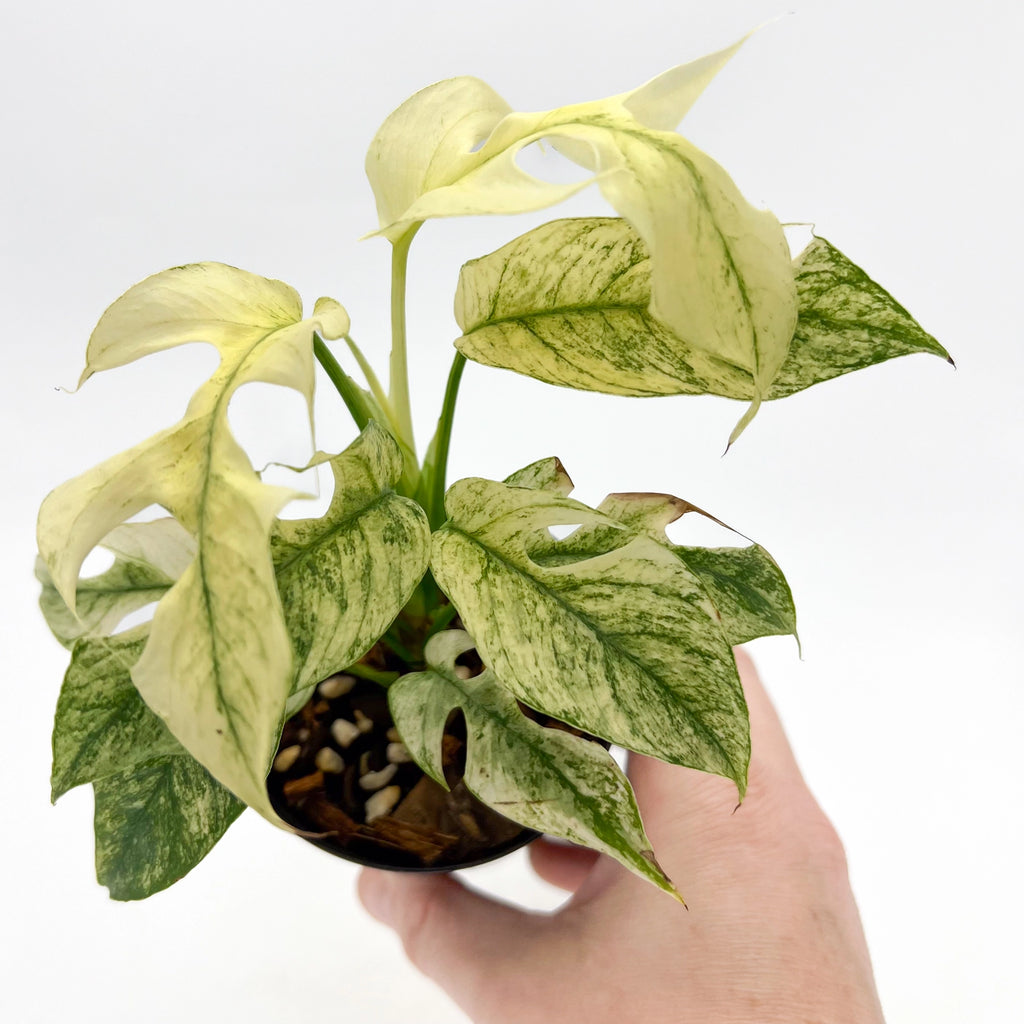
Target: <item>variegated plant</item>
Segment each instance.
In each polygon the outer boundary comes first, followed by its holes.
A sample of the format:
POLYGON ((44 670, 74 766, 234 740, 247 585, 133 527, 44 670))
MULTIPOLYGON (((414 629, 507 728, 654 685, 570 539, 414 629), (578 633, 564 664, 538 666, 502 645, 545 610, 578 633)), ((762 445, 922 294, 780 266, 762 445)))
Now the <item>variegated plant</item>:
POLYGON ((375 678, 359 660, 379 642, 402 650, 408 674, 384 679, 395 724, 419 765, 441 783, 440 739, 450 711, 461 708, 469 731, 465 783, 477 796, 519 823, 600 849, 670 893, 676 893, 650 851, 628 781, 602 746, 527 719, 517 701, 621 747, 728 777, 744 792, 749 754, 748 720, 731 646, 760 636, 796 633, 792 598, 780 570, 761 546, 708 549, 677 546, 665 527, 695 506, 663 494, 613 494, 595 510, 569 497, 571 482, 556 458, 542 459, 501 482, 467 478, 446 489, 446 467, 456 399, 466 358, 564 386, 619 395, 716 394, 746 403, 730 442, 747 426, 761 404, 849 371, 914 351, 947 354, 889 295, 822 238, 793 259, 777 218, 748 204, 721 166, 672 129, 739 44, 608 99, 532 114, 516 113, 481 80, 458 77, 412 96, 383 123, 366 158, 383 235, 393 246, 390 388, 383 389, 349 334, 349 316, 335 300, 320 299, 305 319, 297 292, 279 282, 213 262, 173 268, 135 285, 106 311, 90 339, 83 379, 169 347, 200 340, 218 347, 220 366, 195 393, 181 421, 54 490, 42 503, 38 531, 43 614, 72 654, 55 715, 53 797, 87 781, 95 788, 97 873, 116 899, 141 898, 174 882, 202 858, 246 804, 280 826, 265 785, 284 719, 305 702, 318 681, 340 670, 375 678), (619 216, 553 221, 464 266, 454 312, 460 330, 436 436, 419 460, 412 432, 404 318, 405 273, 410 242, 429 217, 526 212, 555 204, 589 183, 553 184, 529 175, 515 161, 521 149, 541 139, 586 169, 619 216), (337 484, 326 515, 298 522, 277 517, 294 492, 264 483, 228 427, 227 406, 241 385, 258 380, 296 389, 313 409, 315 359, 325 368, 361 433, 349 448, 328 460, 337 484), (84 558, 99 544, 114 554, 113 567, 98 577, 80 578, 84 558), (354 384, 325 342, 342 338, 369 387, 354 384), (485 668, 470 680, 455 671, 455 658, 474 647, 485 668), (156 600, 152 622, 117 633, 124 616, 156 600), (170 519, 131 521, 150 505, 163 506, 170 519), (577 527, 557 540, 552 527, 577 527))

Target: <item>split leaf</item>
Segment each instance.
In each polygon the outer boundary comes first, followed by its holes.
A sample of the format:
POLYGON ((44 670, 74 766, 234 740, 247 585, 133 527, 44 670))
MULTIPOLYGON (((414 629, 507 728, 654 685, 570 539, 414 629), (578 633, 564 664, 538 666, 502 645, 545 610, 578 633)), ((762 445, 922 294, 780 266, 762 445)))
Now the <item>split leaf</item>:
POLYGON ((222 359, 213 376, 196 391, 181 422, 55 489, 42 504, 38 529, 39 548, 61 597, 74 610, 80 565, 89 551, 119 524, 152 503, 165 507, 196 540, 196 556, 157 607, 145 650, 133 671, 133 679, 147 704, 161 716, 177 739, 230 790, 273 821, 278 821, 263 787, 293 679, 292 651, 276 586, 268 539, 276 514, 294 492, 263 484, 230 431, 227 414, 230 399, 244 383, 263 382, 295 388, 311 403, 314 383, 313 333, 336 339, 348 331, 348 315, 334 300, 319 299, 312 318, 303 320, 300 298, 289 286, 220 264, 196 264, 159 273, 132 288, 105 312, 91 338, 82 382, 95 372, 125 364, 147 354, 188 342, 205 341, 216 346, 222 359))
POLYGON ((557 492, 525 489, 478 478, 456 482, 445 499, 449 520, 435 535, 431 564, 437 581, 454 602, 484 661, 511 692, 531 707, 628 749, 731 778, 744 793, 749 755, 749 729, 745 703, 728 637, 700 579, 665 545, 557 492), (558 542, 549 528, 574 524, 601 541, 581 552, 572 548, 573 535, 558 542))
POLYGON ((678 894, 655 860, 644 831, 630 784, 607 751, 598 744, 554 728, 545 728, 523 715, 511 694, 498 682, 489 667, 473 678, 462 680, 456 673, 456 658, 474 647, 474 640, 462 630, 446 630, 433 636, 426 646, 427 671, 405 675, 388 689, 389 706, 397 727, 414 758, 438 783, 446 787, 442 758, 442 738, 450 712, 459 708, 466 718, 467 742, 464 783, 475 796, 502 814, 527 827, 579 843, 612 856, 629 869, 678 898, 678 894))
POLYGON ((85 637, 75 645, 57 704, 53 735, 52 800, 56 800, 73 787, 120 773, 157 757, 186 753, 160 718, 147 707, 131 680, 131 670, 144 648, 148 626, 111 637, 85 637))
POLYGON ((717 614, 730 644, 737 645, 765 636, 796 635, 796 614, 790 587, 778 565, 765 548, 755 542, 746 547, 709 548, 674 544, 668 537, 664 528, 690 512, 701 515, 728 529, 726 524, 686 501, 667 494, 610 494, 597 509, 617 522, 650 537, 670 551, 700 580, 717 614))
POLYGON ((567 157, 591 170, 605 198, 639 233, 651 256, 651 313, 690 347, 737 366, 753 378, 753 403, 732 434, 734 439, 751 418, 786 355, 796 319, 796 299, 785 238, 776 217, 749 205, 724 170, 682 136, 667 130, 673 118, 682 116, 735 48, 670 71, 632 92, 540 113, 507 113, 507 106, 486 85, 473 79, 457 79, 422 90, 391 115, 371 144, 366 167, 377 198, 382 234, 396 242, 429 217, 527 212, 558 203, 590 183, 555 185, 528 174, 515 162, 519 151, 533 142, 550 139, 567 157))
POLYGON ((175 883, 204 858, 246 806, 212 778, 205 768, 188 755, 157 758, 94 782, 95 808, 96 869, 98 881, 107 887, 115 900, 136 900, 145 898, 175 883))
POLYGON ((297 670, 288 711, 302 705, 312 685, 358 660, 390 626, 422 578, 429 560, 430 530, 422 507, 393 491, 403 472, 402 451, 389 433, 373 421, 344 453, 330 460, 336 486, 331 504, 322 519, 279 520, 271 538, 274 563, 288 630, 295 650, 297 670))
POLYGON ((100 575, 80 579, 77 584, 74 613, 59 595, 43 560, 37 558, 36 575, 41 584, 40 607, 52 632, 65 647, 71 648, 77 639, 84 636, 105 636, 111 634, 128 614, 160 599, 187 567, 195 554, 195 543, 175 519, 165 518, 149 522, 127 523, 114 529, 103 541, 101 546, 116 555, 112 567, 100 575))

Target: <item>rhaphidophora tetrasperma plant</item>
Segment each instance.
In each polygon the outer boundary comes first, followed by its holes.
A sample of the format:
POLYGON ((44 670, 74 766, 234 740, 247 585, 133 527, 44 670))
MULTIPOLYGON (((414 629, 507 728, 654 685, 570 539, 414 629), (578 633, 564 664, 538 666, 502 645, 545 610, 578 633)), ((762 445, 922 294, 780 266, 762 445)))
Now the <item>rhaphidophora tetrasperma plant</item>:
POLYGON ((97 875, 116 898, 144 897, 181 877, 204 856, 246 804, 279 825, 266 782, 285 719, 304 704, 319 682, 342 669, 384 685, 395 725, 415 762, 442 784, 441 739, 450 712, 461 708, 467 729, 465 783, 478 797, 517 822, 603 851, 670 893, 676 892, 652 856, 628 781, 602 745, 526 718, 517 702, 623 748, 725 776, 744 792, 749 750, 748 720, 731 646, 756 637, 796 631, 791 594, 779 569, 761 546, 709 549, 675 545, 664 528, 693 507, 667 494, 612 494, 596 510, 570 498, 571 483, 556 458, 537 462, 503 480, 444 480, 455 402, 466 358, 567 387, 627 396, 714 394, 747 402, 730 442, 749 424, 761 404, 855 369, 912 352, 947 353, 881 288, 821 237, 792 259, 778 220, 746 202, 723 169, 673 129, 739 43, 611 98, 537 113, 517 113, 479 79, 457 78, 427 87, 394 111, 373 140, 365 164, 393 261, 391 380, 384 390, 351 338, 345 308, 321 297, 308 318, 291 287, 226 265, 202 263, 166 270, 131 288, 105 312, 91 336, 82 379, 172 346, 199 340, 217 346, 221 361, 176 424, 55 489, 42 503, 38 529, 43 613, 72 656, 56 710, 53 798, 86 781, 95 787, 97 875), (515 162, 520 149, 542 139, 588 171, 619 217, 556 219, 463 266, 454 303, 459 336, 436 435, 420 461, 413 446, 404 323, 406 261, 411 241, 427 218, 532 211, 558 203, 589 183, 556 184, 533 177, 515 162), (351 446, 329 460, 337 485, 323 518, 284 521, 277 514, 296 493, 263 482, 228 427, 227 405, 241 386, 254 380, 293 388, 312 404, 315 358, 322 364, 361 432, 351 446), (80 579, 83 559, 98 544, 117 556, 107 573, 80 579), (325 342, 343 338, 369 389, 355 385, 325 342), (115 632, 125 615, 158 599, 152 622, 115 632), (396 654, 406 673, 377 669, 364 658, 371 649, 396 654), (484 669, 467 680, 454 661, 473 647, 484 669), (171 515, 154 521, 128 521, 154 503, 171 515), (575 532, 557 540, 550 528, 572 524, 575 532))

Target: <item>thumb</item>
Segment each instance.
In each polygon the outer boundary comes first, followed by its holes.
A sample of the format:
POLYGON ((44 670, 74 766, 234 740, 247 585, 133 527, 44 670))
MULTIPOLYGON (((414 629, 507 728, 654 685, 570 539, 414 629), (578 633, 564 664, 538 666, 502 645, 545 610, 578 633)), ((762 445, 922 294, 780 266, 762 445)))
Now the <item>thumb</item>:
POLYGON ((358 896, 371 916, 396 931, 412 964, 446 991, 474 1020, 486 1015, 486 1007, 504 987, 503 981, 522 977, 523 971, 536 954, 547 918, 513 908, 471 891, 446 874, 404 874, 364 868, 358 880, 358 896))

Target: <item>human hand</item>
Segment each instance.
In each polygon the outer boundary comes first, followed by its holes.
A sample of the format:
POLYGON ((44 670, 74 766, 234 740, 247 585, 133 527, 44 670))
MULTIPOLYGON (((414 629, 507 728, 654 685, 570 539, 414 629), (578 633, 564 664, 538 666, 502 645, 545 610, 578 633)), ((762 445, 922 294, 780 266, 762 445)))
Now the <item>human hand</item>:
POLYGON ((550 1024, 640 1021, 649 1024, 875 1024, 883 1020, 862 928, 849 885, 844 852, 835 831, 803 781, 779 721, 748 657, 736 652, 750 711, 753 750, 746 799, 736 811, 735 787, 727 780, 634 755, 628 771, 659 862, 687 897, 688 911, 610 859, 587 850, 538 839, 529 849, 533 867, 541 877, 573 894, 554 915, 530 914, 471 891, 449 876, 363 871, 358 892, 369 913, 397 931, 413 964, 440 985, 477 1024, 550 1024))

